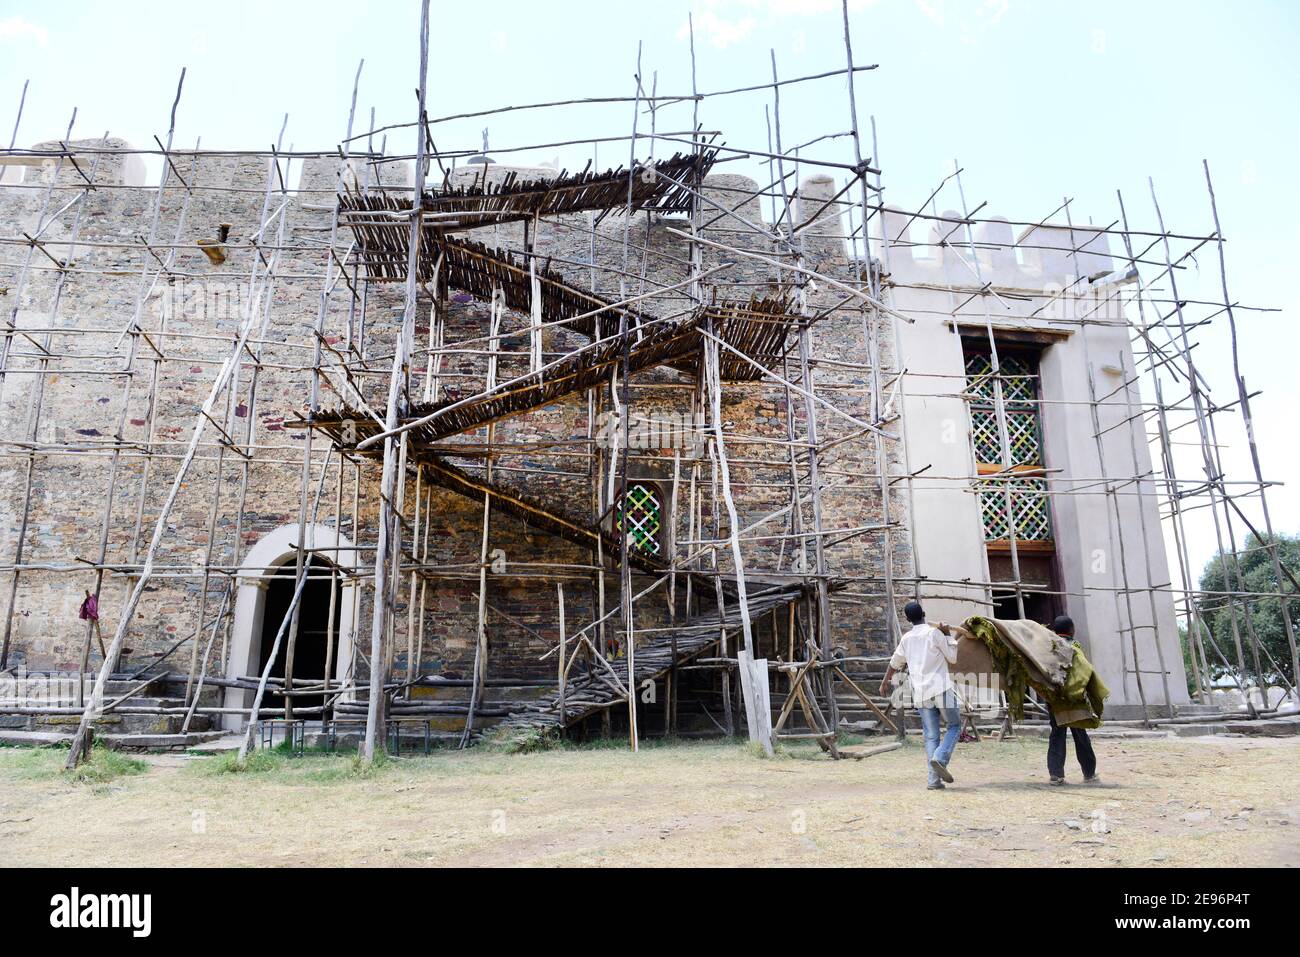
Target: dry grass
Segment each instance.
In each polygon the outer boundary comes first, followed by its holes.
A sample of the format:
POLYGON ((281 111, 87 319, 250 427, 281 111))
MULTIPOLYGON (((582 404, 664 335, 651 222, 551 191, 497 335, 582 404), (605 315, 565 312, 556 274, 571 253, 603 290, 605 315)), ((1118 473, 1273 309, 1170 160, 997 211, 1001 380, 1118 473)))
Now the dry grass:
POLYGON ((5 780, 51 781, 60 780, 67 783, 97 787, 104 786, 118 778, 145 773, 150 767, 145 761, 97 745, 91 750, 89 759, 82 762, 72 772, 65 772, 64 767, 68 754, 68 748, 40 749, 2 748, 0 752, 7 758, 0 758, 0 772, 5 780))
POLYGON ((763 865, 1239 865, 1300 863, 1300 799, 1297 792, 1300 739, 1200 741, 1098 740, 1104 786, 1047 787, 1042 740, 961 745, 952 764, 958 783, 943 792, 925 792, 922 754, 918 745, 864 760, 832 763, 812 749, 794 749, 770 761, 754 757, 743 744, 678 744, 644 748, 638 756, 611 747, 511 755, 481 751, 396 760, 363 774, 350 756, 261 757, 241 774, 223 773, 222 757, 150 757, 148 772, 87 788, 59 773, 60 752, 0 750, 0 841, 10 865, 555 865, 560 864, 763 865))

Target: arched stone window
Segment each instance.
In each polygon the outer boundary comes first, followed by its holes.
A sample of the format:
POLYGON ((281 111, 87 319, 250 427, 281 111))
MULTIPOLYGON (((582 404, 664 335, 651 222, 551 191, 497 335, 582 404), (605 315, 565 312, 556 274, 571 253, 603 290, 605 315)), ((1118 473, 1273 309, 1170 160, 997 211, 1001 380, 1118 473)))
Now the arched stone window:
POLYGON ((614 517, 615 529, 622 532, 626 518, 629 550, 655 557, 661 557, 664 551, 664 495, 656 484, 645 482, 632 482, 627 488, 623 500, 615 511, 614 517))

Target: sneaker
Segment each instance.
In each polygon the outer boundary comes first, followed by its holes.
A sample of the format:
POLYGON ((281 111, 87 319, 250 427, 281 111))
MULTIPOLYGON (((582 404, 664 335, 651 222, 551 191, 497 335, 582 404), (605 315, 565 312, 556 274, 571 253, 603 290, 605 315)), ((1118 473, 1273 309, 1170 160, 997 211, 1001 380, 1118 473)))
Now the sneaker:
POLYGON ((1100 775, 1094 774, 1084 778, 1083 781, 1085 784, 1096 785, 1101 783, 1100 775))
POLYGON ((1051 777, 1049 780, 1049 784, 1053 786, 1063 786, 1066 782, 1064 777, 1051 777))
POLYGON ((940 790, 945 789, 944 783, 940 782, 935 782, 927 785, 927 790, 940 790))
POLYGON ((936 759, 932 759, 930 763, 931 768, 935 771, 944 782, 951 783, 954 781, 952 774, 948 771, 947 766, 936 759))

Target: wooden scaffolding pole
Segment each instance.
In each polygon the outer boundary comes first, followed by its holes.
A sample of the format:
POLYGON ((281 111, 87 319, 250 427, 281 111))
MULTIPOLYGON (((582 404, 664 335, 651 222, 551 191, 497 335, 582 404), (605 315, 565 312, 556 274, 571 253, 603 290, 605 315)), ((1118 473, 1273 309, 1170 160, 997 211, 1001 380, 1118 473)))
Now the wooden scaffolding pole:
MULTIPOLYGON (((1279 558, 1277 537, 1274 532, 1260 460, 1254 424, 1251 416, 1248 392, 1240 369, 1237 328, 1233 304, 1227 285, 1224 243, 1213 185, 1207 161, 1202 160, 1215 230, 1215 242, 1218 254, 1220 279, 1225 310, 1229 325, 1234 379, 1237 387, 1239 407, 1258 490, 1267 548, 1278 591, 1284 594, 1287 589, 1283 579, 1286 574, 1279 558)), ((1300 657, 1294 625, 1291 616, 1291 604, 1289 599, 1282 599, 1280 603, 1281 615, 1291 658, 1293 681, 1300 682, 1300 657)))
MULTIPOLYGON (((391 434, 383 441, 383 465, 380 495, 380 520, 376 553, 371 642, 369 694, 365 737, 362 752, 363 762, 374 763, 377 740, 386 724, 385 692, 386 634, 392 611, 389 605, 391 567, 400 551, 400 519, 394 506, 400 446, 391 434)), ((389 434, 397 429, 403 409, 402 385, 406 376, 408 350, 414 332, 419 286, 419 262, 426 163, 426 137, 422 128, 417 136, 417 149, 408 248, 406 298, 402 324, 395 350, 390 374, 385 426, 389 434)), ((426 111, 428 58, 429 52, 429 0, 421 0, 421 15, 417 122, 422 122, 426 111)))
MULTIPOLYGON (((797 342, 800 382, 804 399, 807 438, 808 474, 813 529, 814 587, 816 594, 816 625, 818 650, 824 660, 830 660, 832 653, 832 631, 825 551, 816 395, 811 363, 810 314, 802 234, 794 256, 797 309, 801 318, 798 325, 797 342)), ((773 49, 770 53, 774 97, 772 115, 776 152, 783 154, 779 83, 775 53, 773 49)), ((839 724, 838 706, 835 698, 833 678, 828 669, 821 669, 817 675, 827 702, 830 726, 833 731, 839 724)), ((781 182, 786 226, 793 236, 795 213, 791 197, 785 185, 784 160, 777 158, 777 175, 781 182)))
MULTIPOLYGON (((43 388, 45 376, 39 376, 37 387, 29 395, 26 436, 30 436, 32 447, 26 460, 22 514, 19 523, 3 636, 0 640, 0 672, 8 668, 12 631, 27 530, 30 516, 32 479, 36 455, 35 442, 39 419, 39 389, 43 388)), ((30 264, 37 247, 36 241, 30 241, 14 294, 14 305, 10 313, 0 359, 0 386, 9 370, 10 348, 18 323, 18 315, 30 264)), ((43 231, 55 217, 47 218, 54 188, 64 164, 64 157, 60 156, 51 171, 37 219, 37 236, 43 231)), ((74 108, 64 140, 70 140, 76 117, 74 108)))
MULTIPOLYGON (((224 361, 196 418, 187 447, 167 496, 159 511, 154 530, 134 587, 120 615, 119 622, 95 684, 91 699, 84 710, 67 761, 68 769, 75 768, 88 753, 91 724, 100 716, 103 706, 105 689, 111 676, 113 663, 120 654, 135 611, 151 576, 157 551, 167 532, 168 519, 193 462, 201 439, 216 403, 229 383, 238 365, 252 328, 255 312, 252 291, 255 287, 260 257, 255 257, 250 272, 250 301, 246 304, 238 336, 230 353, 224 361)), ((274 265, 280 254, 274 251, 267 265, 266 296, 274 279, 274 265)), ((268 168, 265 209, 275 180, 275 163, 270 160, 268 168)))
MULTIPOLYGON (((856 103, 855 76, 847 0, 842 1, 851 137, 860 196, 859 204, 862 227, 862 266, 866 271, 871 296, 879 302, 886 301, 880 273, 876 268, 872 257, 870 233, 867 228, 870 187, 866 179, 867 171, 863 158, 856 103)), ((873 435, 875 466, 878 477, 881 514, 885 602, 885 621, 887 641, 891 644, 902 638, 898 620, 895 590, 894 547, 892 532, 892 488, 883 434, 876 431, 873 435)), ((871 420, 880 424, 885 412, 881 399, 883 385, 878 328, 882 317, 880 310, 861 307, 863 330, 868 352, 867 359, 872 381, 871 420)), ((891 317, 896 350, 898 346, 896 317, 891 317)), ((888 237, 884 236, 881 243, 884 256, 888 256, 888 237)), ((874 153, 874 122, 872 164, 880 166, 874 153)), ((896 414, 902 416, 901 401, 896 414)), ((879 192, 879 173, 875 189, 879 192)))

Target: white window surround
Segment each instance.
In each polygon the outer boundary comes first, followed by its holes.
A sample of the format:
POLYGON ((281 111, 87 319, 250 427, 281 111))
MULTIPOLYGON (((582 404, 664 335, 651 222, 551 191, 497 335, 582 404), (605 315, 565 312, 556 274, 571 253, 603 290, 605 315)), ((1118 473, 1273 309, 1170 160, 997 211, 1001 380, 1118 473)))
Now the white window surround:
MULTIPOLYGON (((299 527, 296 523, 281 526, 263 536, 246 555, 239 572, 230 647, 225 676, 230 679, 259 675, 264 664, 260 659, 263 618, 268 582, 282 566, 294 560, 299 539, 299 527)), ((346 677, 352 661, 358 592, 354 577, 343 577, 339 591, 339 632, 333 679, 340 681, 346 677)), ((309 549, 316 549, 319 557, 333 562, 336 556, 328 550, 338 548, 336 565, 344 569, 356 569, 358 558, 353 543, 327 526, 317 524, 308 526, 304 544, 309 549)), ((252 706, 255 691, 228 687, 224 694, 224 708, 248 708, 252 706)), ((246 720, 237 714, 223 715, 223 727, 240 731, 246 720)))

